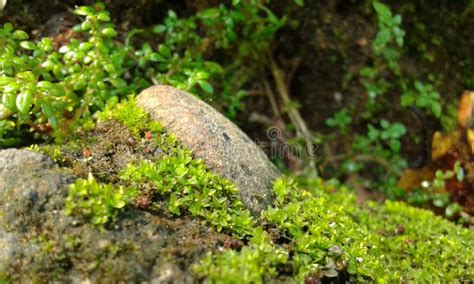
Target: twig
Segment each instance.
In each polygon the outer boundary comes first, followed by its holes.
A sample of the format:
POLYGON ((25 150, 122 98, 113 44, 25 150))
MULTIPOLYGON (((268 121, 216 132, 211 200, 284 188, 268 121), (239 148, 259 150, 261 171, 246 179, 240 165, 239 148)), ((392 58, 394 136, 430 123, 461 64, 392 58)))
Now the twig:
MULTIPOLYGON (((305 140, 307 145, 312 145, 312 136, 305 122, 302 117, 297 108, 291 106, 287 111, 291 121, 294 125, 297 131, 297 135, 305 140)), ((287 87, 282 72, 274 60, 272 58, 271 63, 272 73, 275 81, 278 93, 283 101, 284 104, 290 106, 292 101, 289 95, 287 87)), ((317 172, 316 164, 314 160, 310 160, 309 165, 311 169, 317 172)))
POLYGON ((265 79, 263 79, 264 87, 267 95, 269 99, 272 110, 275 116, 280 117, 280 112, 278 108, 278 106, 275 99, 275 96, 267 80, 265 79))

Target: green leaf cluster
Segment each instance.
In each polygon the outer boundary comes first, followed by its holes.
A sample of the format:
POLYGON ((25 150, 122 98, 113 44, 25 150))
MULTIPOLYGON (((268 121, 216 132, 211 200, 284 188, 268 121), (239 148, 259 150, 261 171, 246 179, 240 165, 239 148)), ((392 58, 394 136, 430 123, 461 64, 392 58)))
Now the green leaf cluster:
POLYGON ((338 128, 342 133, 346 133, 348 130, 348 126, 352 123, 352 119, 348 112, 348 108, 344 108, 334 114, 334 117, 331 117, 326 120, 326 124, 331 127, 336 128, 338 128))
POLYGON ((380 270, 379 264, 380 260, 369 252, 374 246, 375 241, 372 236, 357 226, 347 213, 343 205, 334 204, 329 200, 331 196, 319 194, 311 189, 305 190, 292 181, 280 179, 275 182, 274 187, 277 202, 274 207, 267 210, 262 215, 266 221, 277 226, 280 234, 291 241, 291 262, 293 269, 293 273, 297 278, 302 280, 309 276, 317 278, 326 277, 335 277, 346 271, 356 279, 361 281, 375 278, 380 270))
MULTIPOLYGON (((27 41, 29 34, 20 30, 14 30, 12 25, 7 23, 0 30, 0 88, 2 99, 0 106, 0 119, 2 123, 13 122, 16 127, 9 132, 18 131, 24 124, 34 130, 46 125, 56 130, 56 135, 64 135, 81 124, 83 119, 90 118, 90 113, 98 109, 102 109, 107 101, 117 99, 117 96, 128 93, 127 84, 123 78, 125 69, 124 62, 126 48, 115 48, 112 39, 116 34, 104 5, 100 3, 90 7, 80 7, 75 10, 76 14, 85 17, 84 22, 73 29, 77 32, 84 34, 85 40, 72 39, 70 43, 57 49, 53 45, 53 40, 49 38, 44 38, 37 42, 27 41)), ((8 137, 16 134, 9 133, 8 137)))
POLYGON ((16 30, 8 22, 0 30, 0 148, 18 143, 22 132, 33 132, 37 138, 50 134, 59 139, 90 121, 93 113, 104 108, 107 103, 115 104, 119 99, 137 92, 154 83, 167 84, 195 94, 206 100, 215 100, 217 106, 226 111, 229 117, 235 117, 245 93, 242 88, 248 83, 262 66, 266 58, 265 54, 271 43, 275 34, 286 22, 284 18, 280 19, 258 1, 242 2, 238 1, 230 5, 221 5, 206 8, 187 18, 180 18, 175 12, 170 10, 162 23, 148 30, 131 29, 123 43, 115 39, 118 34, 103 3, 78 7, 73 12, 84 20, 72 29, 81 35, 65 45, 57 47, 51 38, 44 38, 36 42, 30 40, 26 31, 16 30), (133 42, 142 42, 141 47, 135 47, 133 42), (140 40, 132 40, 140 34, 140 40), (153 37, 147 38, 151 33, 153 37))
POLYGON ((435 90, 433 85, 428 83, 424 84, 419 81, 415 81, 413 85, 414 85, 414 89, 410 89, 406 88, 405 89, 401 97, 401 105, 405 107, 410 106, 415 106, 420 108, 424 108, 430 111, 436 118, 440 118, 442 113, 442 107, 440 101, 440 94, 435 90))
POLYGON ((90 173, 88 179, 78 179, 75 183, 71 185, 68 197, 66 198, 65 209, 66 214, 84 218, 92 223, 92 224, 102 226, 110 222, 114 221, 117 215, 122 208, 134 201, 138 193, 135 188, 116 187, 110 184, 103 184, 96 181, 96 180, 90 173))
POLYGON ((287 23, 285 18, 280 19, 258 1, 234 1, 232 6, 222 4, 215 7, 206 8, 187 18, 179 18, 175 12, 170 10, 162 23, 153 27, 152 32, 161 39, 161 44, 153 48, 149 43, 143 44, 141 49, 136 51, 142 69, 157 82, 171 85, 183 90, 189 91, 207 100, 214 100, 226 110, 229 117, 233 118, 241 107, 241 101, 245 94, 242 89, 244 85, 250 81, 263 66, 266 59, 265 53, 268 49, 277 31, 287 23))
POLYGON ((210 172, 202 161, 193 159, 188 151, 181 149, 176 149, 173 153, 157 162, 142 160, 136 165, 130 164, 121 175, 122 179, 136 185, 148 182, 152 184, 158 194, 166 199, 167 211, 180 216, 184 212, 188 212, 195 216, 202 217, 219 231, 224 230, 242 236, 249 234, 256 223, 250 213, 238 199, 235 185, 210 172))
POLYGON ((398 62, 400 58, 400 50, 396 47, 403 47, 405 32, 400 26, 403 18, 399 15, 393 15, 389 7, 386 5, 376 1, 373 5, 377 15, 379 30, 372 44, 372 49, 375 56, 381 56, 385 59, 389 66, 396 74, 400 74, 400 68, 398 62))

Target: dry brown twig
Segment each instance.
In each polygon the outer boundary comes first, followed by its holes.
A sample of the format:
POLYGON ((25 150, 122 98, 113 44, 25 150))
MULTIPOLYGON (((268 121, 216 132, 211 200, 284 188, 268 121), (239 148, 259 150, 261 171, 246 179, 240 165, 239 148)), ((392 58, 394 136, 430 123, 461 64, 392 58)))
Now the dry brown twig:
MULTIPOLYGON (((272 59, 271 64, 272 73, 276 86, 277 92, 282 100, 284 105, 291 106, 293 102, 290 97, 287 85, 283 73, 277 63, 272 59)), ((310 131, 301 115, 299 111, 296 107, 289 107, 287 111, 289 117, 291 121, 296 128, 297 136, 303 138, 307 145, 312 145, 312 136, 310 131)), ((314 159, 310 158, 309 161, 309 165, 310 169, 317 173, 317 168, 314 159)))

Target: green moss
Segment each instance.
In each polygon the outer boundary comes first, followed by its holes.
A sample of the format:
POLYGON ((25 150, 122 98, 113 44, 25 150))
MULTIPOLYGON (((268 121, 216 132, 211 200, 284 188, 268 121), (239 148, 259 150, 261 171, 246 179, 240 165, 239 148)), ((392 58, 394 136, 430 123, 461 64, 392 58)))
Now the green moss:
POLYGON ((73 184, 70 187, 69 195, 66 200, 65 207, 65 211, 67 215, 81 216, 85 218, 95 225, 103 225, 115 219, 119 211, 125 206, 133 201, 137 197, 137 192, 135 188, 116 187, 110 184, 105 185, 97 182, 90 173, 88 180, 79 179, 73 184))
POLYGON ((64 162, 66 160, 65 159, 60 146, 56 145, 47 145, 49 144, 38 146, 40 145, 34 144, 27 148, 28 150, 36 152, 47 155, 48 156, 54 161, 60 164, 64 162))
POLYGON ((193 159, 187 150, 176 148, 174 152, 156 162, 144 160, 137 165, 129 165, 121 176, 124 180, 137 185, 145 183, 151 183, 158 194, 166 199, 166 207, 172 214, 181 215, 182 211, 204 218, 219 231, 223 229, 238 236, 242 237, 254 230, 255 222, 249 212, 237 196, 237 190, 234 184, 210 172, 202 161, 193 159))
POLYGON ((212 282, 244 282, 250 280, 257 283, 271 281, 268 277, 283 273, 281 267, 292 267, 290 275, 297 283, 310 278, 317 279, 323 277, 348 281, 408 282, 413 281, 437 282, 441 279, 447 282, 468 280, 473 278, 474 233, 434 215, 428 211, 411 207, 402 203, 390 202, 383 204, 370 203, 360 206, 356 205, 355 195, 344 188, 318 179, 300 181, 298 185, 286 177, 275 182, 276 205, 262 214, 267 228, 272 226, 275 238, 265 240, 265 245, 255 245, 252 239, 247 247, 238 252, 229 250, 207 257, 197 269, 212 282))
POLYGON ((220 254, 216 255, 208 254, 202 262, 202 264, 196 267, 196 271, 200 274, 206 277, 209 282, 214 283, 261 283, 262 281, 269 282, 279 274, 278 268, 287 263, 289 258, 288 251, 283 248, 279 248, 273 244, 269 236, 262 228, 258 227, 253 232, 253 236, 250 241, 248 246, 244 247, 239 251, 227 250, 220 254))
POLYGON ((136 139, 140 139, 142 134, 148 131, 155 133, 163 133, 163 128, 158 122, 149 120, 148 115, 143 109, 137 106, 134 98, 129 96, 129 99, 120 103, 116 105, 111 104, 107 105, 105 110, 98 114, 99 121, 110 120, 115 120, 125 125, 136 139))
POLYGON ((435 215, 430 211, 413 208, 403 203, 387 201, 383 206, 372 202, 365 207, 357 211, 357 214, 353 214, 356 221, 378 237, 378 254, 385 257, 381 258, 384 267, 391 272, 390 279, 402 282, 409 282, 421 280, 428 282, 436 282, 443 278, 446 282, 459 281, 469 281, 474 279, 474 231, 464 229, 435 215))
POLYGON ((225 282, 232 279, 245 282, 249 279, 257 283, 271 281, 270 277, 277 276, 281 267, 286 267, 285 272, 295 280, 300 282, 309 277, 316 279, 327 277, 331 278, 338 277, 342 279, 348 273, 351 280, 365 281, 378 278, 383 271, 380 265, 380 259, 369 252, 375 241, 372 236, 351 219, 345 210, 343 205, 331 202, 331 198, 327 193, 321 192, 316 193, 298 186, 291 178, 283 178, 276 181, 274 185, 274 190, 276 197, 276 205, 262 213, 263 225, 272 229, 272 238, 260 236, 268 233, 255 230, 248 247, 239 252, 229 251, 206 258, 201 267, 196 268, 212 282, 225 282), (247 278, 238 278, 239 273, 247 278), (231 262, 233 267, 228 267, 231 262))

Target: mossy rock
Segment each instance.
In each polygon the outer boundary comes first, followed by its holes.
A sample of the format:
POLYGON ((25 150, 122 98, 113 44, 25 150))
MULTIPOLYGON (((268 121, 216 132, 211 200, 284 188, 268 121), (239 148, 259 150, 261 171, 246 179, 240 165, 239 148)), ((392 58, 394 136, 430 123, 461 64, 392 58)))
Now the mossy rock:
MULTIPOLYGON (((81 167, 95 169, 95 173, 100 173, 100 163, 107 155, 99 151, 101 142, 89 144, 94 153, 99 165, 89 166, 94 162, 77 159, 74 163, 84 163, 70 168, 62 168, 46 155, 26 150, 10 149, 0 151, 0 262, 0 276, 14 282, 34 281, 39 282, 59 281, 64 282, 90 281, 93 283, 127 281, 170 281, 176 283, 192 283, 198 276, 192 271, 192 265, 197 264, 206 252, 215 250, 229 241, 230 237, 204 225, 201 221, 190 217, 175 218, 167 213, 152 213, 129 206, 116 219, 114 223, 107 227, 98 227, 77 216, 67 216, 64 209, 69 190, 69 185, 77 179, 72 173, 81 167)), ((75 155, 80 156, 81 150, 77 147, 77 153, 70 149, 63 158, 69 159, 75 155)), ((124 155, 122 151, 118 151, 110 157, 111 161, 118 161, 124 155)), ((114 166, 107 167, 101 166, 103 171, 113 170, 114 166)), ((103 140, 113 137, 103 136, 103 140)))

